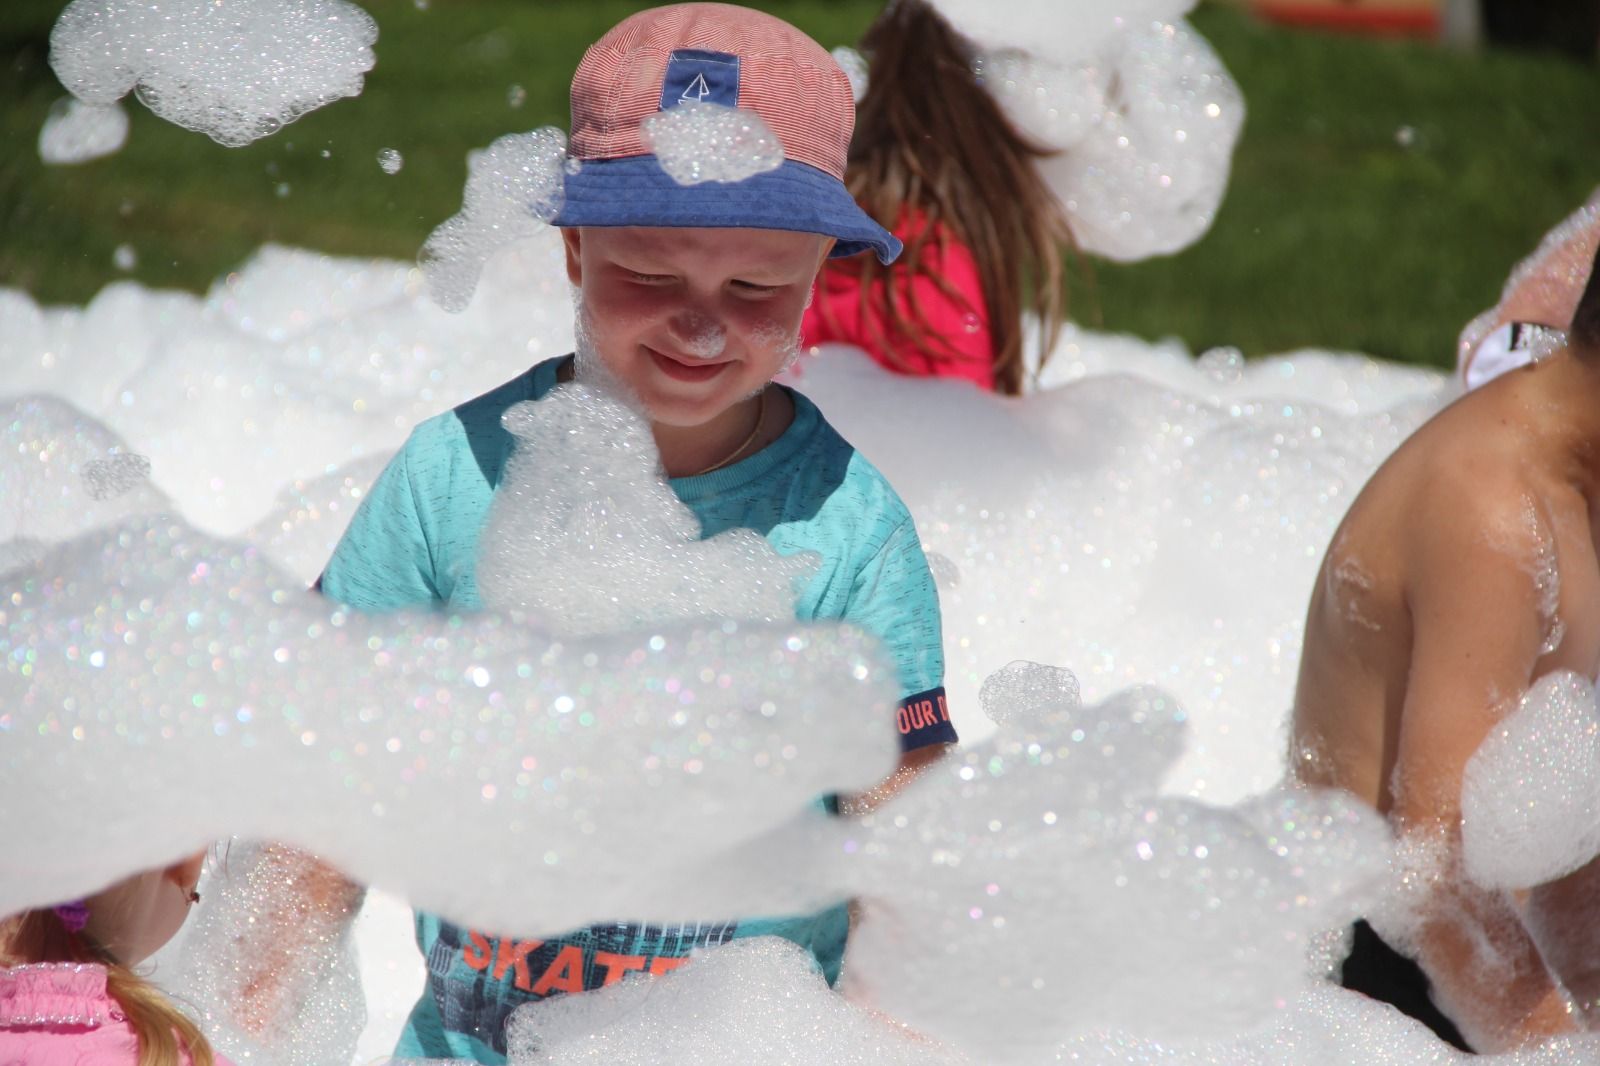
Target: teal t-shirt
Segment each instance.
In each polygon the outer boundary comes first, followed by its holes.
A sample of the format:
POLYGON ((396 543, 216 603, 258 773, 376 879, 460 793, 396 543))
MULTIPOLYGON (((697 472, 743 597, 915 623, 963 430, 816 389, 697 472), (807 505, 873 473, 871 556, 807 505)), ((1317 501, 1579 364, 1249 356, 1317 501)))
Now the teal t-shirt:
MULTIPOLYGON (((910 514, 885 479, 832 428, 808 399, 791 389, 795 419, 778 441, 736 464, 696 477, 670 479, 670 487, 700 520, 704 538, 741 526, 763 534, 779 553, 815 552, 823 564, 796 598, 795 617, 803 621, 846 620, 879 637, 895 665, 902 695, 895 718, 905 750, 955 741, 942 690, 943 664, 940 617, 935 587, 910 514)), ((318 583, 325 595, 367 612, 422 607, 458 612, 481 609, 476 573, 477 546, 493 495, 515 442, 499 420, 509 406, 545 396, 556 384, 560 359, 539 364, 509 383, 418 426, 364 499, 318 583)), ((504 1023, 511 1009, 534 998, 601 987, 636 971, 662 973, 680 964, 697 948, 745 936, 781 935, 809 949, 831 983, 838 975, 848 926, 846 908, 841 904, 811 915, 669 925, 617 922, 548 937, 511 937, 466 929, 421 912, 416 917, 417 939, 427 961, 428 987, 410 1017, 395 1055, 505 1063, 504 1023)))

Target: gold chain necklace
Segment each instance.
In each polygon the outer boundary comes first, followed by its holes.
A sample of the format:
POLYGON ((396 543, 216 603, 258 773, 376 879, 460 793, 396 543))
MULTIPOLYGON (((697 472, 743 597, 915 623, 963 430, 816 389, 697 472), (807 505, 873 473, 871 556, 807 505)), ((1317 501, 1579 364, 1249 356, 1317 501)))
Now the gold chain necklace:
POLYGON ((722 459, 687 476, 696 477, 715 471, 732 463, 755 441, 764 424, 767 401, 768 389, 764 388, 760 394, 758 404, 758 416, 754 426, 750 432, 731 453, 722 459))

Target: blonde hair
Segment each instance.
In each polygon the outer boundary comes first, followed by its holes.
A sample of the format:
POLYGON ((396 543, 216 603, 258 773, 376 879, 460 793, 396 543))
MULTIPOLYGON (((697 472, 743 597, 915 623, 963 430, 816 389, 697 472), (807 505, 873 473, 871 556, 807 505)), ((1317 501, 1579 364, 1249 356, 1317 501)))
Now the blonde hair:
POLYGON ((118 1004, 139 1045, 138 1066, 187 1066, 204 1066, 215 1066, 215 1054, 197 1026, 149 982, 130 971, 84 933, 70 931, 52 910, 30 910, 0 922, 0 965, 10 966, 34 963, 98 963, 107 969, 107 994, 118 1004))

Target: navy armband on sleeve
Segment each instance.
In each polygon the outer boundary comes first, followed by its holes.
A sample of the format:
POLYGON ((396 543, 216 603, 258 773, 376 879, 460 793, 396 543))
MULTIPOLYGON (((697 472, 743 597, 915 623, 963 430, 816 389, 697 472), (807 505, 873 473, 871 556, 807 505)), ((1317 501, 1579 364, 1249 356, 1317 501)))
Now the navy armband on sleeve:
POLYGON ((945 690, 942 686, 904 698, 896 707, 896 722, 900 737, 902 751, 908 752, 937 743, 953 744, 959 740, 949 716, 945 690))

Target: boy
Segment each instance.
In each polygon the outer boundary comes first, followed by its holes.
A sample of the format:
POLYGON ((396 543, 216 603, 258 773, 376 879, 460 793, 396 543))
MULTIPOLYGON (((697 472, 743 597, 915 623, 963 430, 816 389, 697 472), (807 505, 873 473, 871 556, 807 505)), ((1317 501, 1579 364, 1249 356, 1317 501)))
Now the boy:
MULTIPOLYGON (((1413 939, 1437 1005, 1448 1016, 1432 1022, 1448 1039, 1452 1020, 1467 1044, 1483 1052, 1582 1027, 1584 1010, 1600 993, 1600 961, 1591 913, 1600 883, 1600 862, 1534 891, 1522 902, 1476 888, 1459 874, 1463 768, 1489 732, 1540 676, 1563 669, 1594 678, 1600 669, 1600 279, 1591 274, 1576 307, 1565 347, 1465 395, 1422 427, 1374 474, 1333 538, 1310 602, 1293 722, 1296 772, 1308 783, 1346 788, 1389 817, 1397 833, 1440 835, 1452 849, 1413 939), (1543 955, 1527 929, 1540 928, 1543 955)), ((1401 963, 1366 927, 1358 927, 1357 949, 1345 967, 1346 985, 1368 991, 1373 970, 1387 980, 1401 963)), ((1420 1017, 1429 1008, 1425 983, 1415 1006, 1420 1017)))
MULTIPOLYGON (((479 534, 512 441, 499 416, 516 402, 539 399, 572 374, 606 376, 626 388, 647 414, 673 489, 701 520, 706 537, 735 526, 760 530, 780 553, 817 552, 823 567, 796 602, 797 618, 849 620, 878 635, 897 666, 902 689, 903 765, 887 789, 956 740, 943 701, 940 621, 934 586, 910 516, 885 480, 842 440, 802 395, 770 383, 794 353, 806 299, 826 258, 871 250, 887 263, 899 252, 898 242, 859 209, 841 182, 854 114, 849 82, 824 49, 776 17, 722 4, 686 4, 646 11, 619 24, 587 52, 573 80, 571 153, 583 166, 567 175, 561 215, 568 274, 579 295, 579 358, 542 363, 508 384, 418 427, 366 498, 320 580, 324 594, 362 609, 385 610, 426 604, 466 611, 481 606, 474 563, 479 534), (686 99, 753 109, 782 141, 787 159, 775 170, 732 184, 677 185, 639 138, 641 121, 686 99)), ((847 911, 842 905, 814 915, 663 927, 615 923, 557 936, 536 928, 527 939, 485 934, 419 914, 416 932, 429 969, 428 988, 410 1018, 396 1055, 504 1062, 504 1019, 522 1001, 609 985, 633 970, 659 974, 675 967, 696 947, 749 935, 780 934, 810 949, 830 981, 837 976, 847 928, 847 911)))

